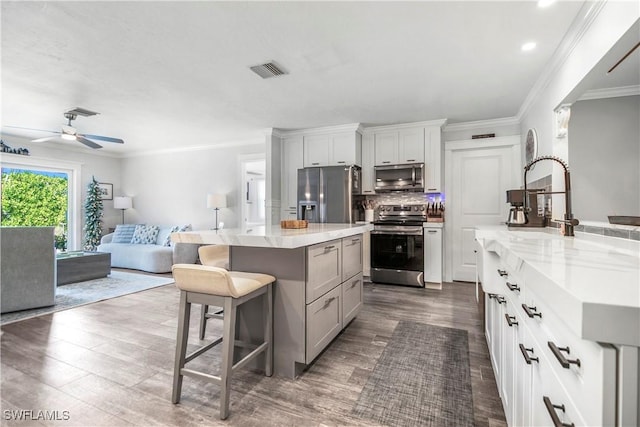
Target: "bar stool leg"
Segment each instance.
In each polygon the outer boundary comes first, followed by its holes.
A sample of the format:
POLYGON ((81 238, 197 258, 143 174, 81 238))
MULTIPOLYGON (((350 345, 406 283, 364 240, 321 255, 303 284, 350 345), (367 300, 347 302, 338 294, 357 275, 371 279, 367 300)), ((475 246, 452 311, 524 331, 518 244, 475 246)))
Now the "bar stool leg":
POLYGON ((235 300, 230 297, 226 297, 224 303, 223 339, 222 358, 220 413, 220 419, 224 420, 228 417, 229 411, 229 402, 230 386, 233 366, 236 316, 236 307, 235 300))
POLYGON ((174 372, 172 396, 172 403, 177 403, 180 401, 183 376, 181 370, 185 364, 185 357, 187 348, 191 303, 187 303, 187 292, 181 290, 180 301, 180 309, 179 313, 176 346, 176 351, 174 365, 174 372))
POLYGON ((271 378, 273 371, 273 315, 272 311, 273 303, 273 295, 272 284, 268 284, 267 291, 263 297, 263 310, 265 318, 264 340, 268 345, 265 351, 265 375, 271 378))
POLYGON ((206 315, 208 312, 209 305, 203 304, 201 306, 200 326, 199 330, 199 334, 200 340, 204 340, 207 320, 206 315))

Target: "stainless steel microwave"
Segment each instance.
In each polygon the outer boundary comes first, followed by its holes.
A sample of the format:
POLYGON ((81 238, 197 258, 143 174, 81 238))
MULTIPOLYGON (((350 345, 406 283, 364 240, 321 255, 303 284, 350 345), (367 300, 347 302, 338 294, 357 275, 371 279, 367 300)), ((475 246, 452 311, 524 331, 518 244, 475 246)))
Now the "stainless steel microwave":
POLYGON ((375 192, 398 192, 403 191, 424 192, 425 178, 425 168, 424 163, 416 163, 412 164, 388 165, 375 167, 375 192))

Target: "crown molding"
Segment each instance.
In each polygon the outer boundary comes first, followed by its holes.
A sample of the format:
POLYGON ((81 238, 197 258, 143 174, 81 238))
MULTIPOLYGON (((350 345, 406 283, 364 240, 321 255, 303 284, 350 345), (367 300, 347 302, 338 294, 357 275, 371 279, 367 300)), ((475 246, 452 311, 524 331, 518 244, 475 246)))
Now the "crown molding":
POLYGON ((492 119, 476 121, 456 123, 449 124, 444 127, 443 132, 465 131, 483 128, 490 128, 503 126, 520 125, 520 120, 516 117, 505 117, 507 118, 492 119))
POLYGON ((252 145, 264 145, 265 141, 263 137, 255 137, 253 138, 243 139, 208 145, 192 146, 187 147, 163 149, 148 151, 133 152, 122 155, 123 158, 129 158, 149 156, 185 152, 191 152, 215 150, 230 147, 236 147, 252 145))
POLYGON ((591 26, 606 4, 608 0, 601 0, 594 3, 585 1, 562 41, 545 67, 542 73, 529 92, 521 106, 516 116, 519 122, 524 117, 536 99, 539 93, 543 91, 549 84, 560 68, 571 54, 587 31, 591 26))
POLYGON ((363 129, 361 123, 351 123, 347 124, 313 128, 301 129, 293 129, 289 130, 281 129, 273 129, 273 134, 282 137, 286 137, 304 135, 312 135, 345 132, 357 132, 362 133, 363 129))
POLYGON ((441 128, 446 125, 448 119, 438 119, 435 120, 415 122, 396 124, 385 125, 375 126, 369 126, 364 128, 364 133, 370 133, 379 131, 390 130, 394 130, 407 128, 424 127, 432 127, 437 126, 441 128))
POLYGON ((591 100, 607 98, 622 97, 629 96, 640 95, 640 85, 633 85, 629 86, 625 86, 613 88, 595 89, 587 91, 576 101, 591 100))

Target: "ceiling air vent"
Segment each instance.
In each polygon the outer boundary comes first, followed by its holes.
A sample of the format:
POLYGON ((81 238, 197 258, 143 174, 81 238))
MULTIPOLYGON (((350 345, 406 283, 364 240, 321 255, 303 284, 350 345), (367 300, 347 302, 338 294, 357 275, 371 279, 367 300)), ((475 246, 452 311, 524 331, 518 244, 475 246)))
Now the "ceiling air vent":
POLYGON ((286 71, 282 70, 277 64, 272 61, 267 63, 255 66, 250 67, 250 69, 264 79, 286 74, 286 71))

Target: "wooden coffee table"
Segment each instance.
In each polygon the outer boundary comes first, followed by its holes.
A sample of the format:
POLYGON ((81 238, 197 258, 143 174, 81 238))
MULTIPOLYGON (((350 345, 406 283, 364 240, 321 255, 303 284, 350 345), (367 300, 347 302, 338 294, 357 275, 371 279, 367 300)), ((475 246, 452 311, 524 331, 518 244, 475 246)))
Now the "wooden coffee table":
POLYGON ((78 251, 76 252, 69 252, 57 254, 56 258, 57 266, 57 285, 62 285, 105 277, 111 273, 111 253, 78 251))

